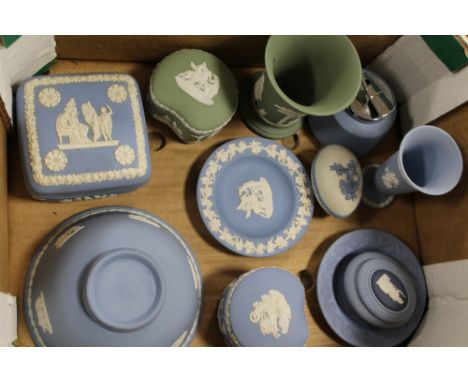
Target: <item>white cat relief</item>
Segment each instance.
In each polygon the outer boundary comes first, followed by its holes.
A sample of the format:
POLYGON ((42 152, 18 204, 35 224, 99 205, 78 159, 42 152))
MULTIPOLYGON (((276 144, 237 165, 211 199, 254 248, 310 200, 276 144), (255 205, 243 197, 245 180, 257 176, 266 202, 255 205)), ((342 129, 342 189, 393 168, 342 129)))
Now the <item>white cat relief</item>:
POLYGON ((261 296, 261 300, 253 303, 253 308, 250 313, 249 318, 253 324, 258 324, 262 335, 270 335, 277 339, 277 338, 288 333, 290 321, 292 316, 290 307, 286 299, 283 294, 276 290, 269 290, 268 293, 261 296))
POLYGON ((220 83, 218 76, 210 71, 207 67, 206 61, 199 65, 197 65, 191 62, 191 68, 193 69, 179 74, 175 77, 177 85, 184 91, 199 102, 209 106, 214 104, 213 97, 218 94, 220 83))
POLYGON ((376 282, 376 283, 381 290, 386 294, 395 302, 401 305, 404 304, 406 297, 403 292, 396 287, 392 282, 390 278, 387 274, 383 274, 376 282))
POLYGON ((258 181, 253 180, 245 183, 239 187, 238 192, 240 200, 240 204, 238 205, 237 210, 245 211, 247 219, 251 216, 252 212, 266 219, 272 218, 273 210, 273 198, 271 186, 265 178, 260 177, 258 181))
POLYGON ((50 321, 45 302, 45 300, 43 292, 41 292, 35 303, 35 308, 37 316, 38 324, 40 326, 44 333, 53 334, 53 329, 50 321))

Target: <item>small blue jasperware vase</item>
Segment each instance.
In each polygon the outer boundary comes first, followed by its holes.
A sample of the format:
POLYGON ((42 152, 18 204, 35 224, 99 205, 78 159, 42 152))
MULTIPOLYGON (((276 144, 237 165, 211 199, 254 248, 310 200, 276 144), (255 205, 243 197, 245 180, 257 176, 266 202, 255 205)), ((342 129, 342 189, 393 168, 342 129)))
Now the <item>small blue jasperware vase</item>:
POLYGON ((442 195, 448 193, 459 183, 463 170, 463 160, 460 149, 454 139, 443 130, 434 126, 426 125, 412 129, 404 136, 398 151, 379 167, 375 174, 374 181, 375 185, 380 192, 393 195, 408 193, 417 191, 429 195, 442 195))

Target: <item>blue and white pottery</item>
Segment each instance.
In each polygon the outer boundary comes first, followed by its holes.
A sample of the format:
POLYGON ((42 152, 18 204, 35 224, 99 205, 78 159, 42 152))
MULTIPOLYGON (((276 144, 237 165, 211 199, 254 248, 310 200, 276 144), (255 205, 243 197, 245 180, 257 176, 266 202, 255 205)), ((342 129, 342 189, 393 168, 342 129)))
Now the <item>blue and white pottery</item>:
POLYGON ((448 193, 459 183, 463 170, 463 160, 460 149, 454 139, 443 130, 435 126, 425 125, 410 130, 402 139, 399 150, 380 166, 375 175, 374 181, 377 189, 381 192, 394 195, 418 191, 427 195, 442 195, 448 193))
POLYGON ((55 228, 38 247, 32 260, 25 279, 24 292, 24 306, 25 318, 34 343, 38 346, 185 346, 190 344, 197 328, 202 300, 202 280, 196 259, 185 242, 175 230, 160 219, 149 213, 133 208, 116 206, 91 209, 70 217, 55 228))
POLYGON ((200 213, 205 224, 212 235, 224 246, 234 252, 245 256, 258 257, 273 256, 290 249, 305 233, 312 217, 313 209, 309 178, 302 164, 294 154, 279 144, 262 138, 241 138, 227 142, 212 153, 204 165, 199 176, 197 187, 197 200, 200 213))
POLYGON ((387 208, 394 200, 396 196, 389 194, 381 192, 375 185, 374 178, 375 180, 375 175, 381 165, 375 164, 370 164, 365 166, 362 170, 363 174, 363 190, 362 203, 367 206, 378 209, 387 208))
POLYGON ((350 150, 343 146, 337 145, 329 145, 322 148, 315 156, 312 164, 311 173, 312 186, 316 198, 319 203, 326 212, 331 215, 340 218, 344 218, 353 213, 361 201, 363 184, 361 167, 357 158, 350 150))
MULTIPOLYGON (((323 145, 338 144, 346 147, 359 157, 363 156, 370 152, 386 135, 395 122, 397 111, 395 98, 391 89, 377 73, 364 69, 362 74, 367 78, 384 94, 389 106, 383 113, 378 113, 371 107, 370 102, 358 102, 357 98, 348 108, 331 116, 319 117, 321 116, 308 116, 307 119, 310 128, 319 142, 323 145)), ((361 87, 359 95, 365 90, 361 87)), ((368 95, 366 99, 372 99, 368 95)))
POLYGON ((16 99, 18 136, 26 187, 34 198, 52 200, 96 198, 131 191, 141 186, 149 179, 151 168, 146 123, 138 85, 132 77, 126 74, 114 73, 98 73, 92 74, 42 76, 34 77, 23 82, 18 90, 16 99))
POLYGON ((227 345, 232 346, 304 346, 308 336, 308 329, 304 309, 305 291, 298 277, 288 271, 278 268, 264 268, 256 269, 246 273, 232 283, 226 288, 218 308, 218 320, 219 326, 227 345))
POLYGON ((355 346, 399 346, 412 335, 420 323, 424 315, 427 297, 426 285, 423 271, 417 258, 401 240, 386 232, 372 229, 362 229, 347 233, 334 242, 327 251, 320 265, 317 278, 317 293, 319 305, 325 319, 333 331, 346 342, 355 346))

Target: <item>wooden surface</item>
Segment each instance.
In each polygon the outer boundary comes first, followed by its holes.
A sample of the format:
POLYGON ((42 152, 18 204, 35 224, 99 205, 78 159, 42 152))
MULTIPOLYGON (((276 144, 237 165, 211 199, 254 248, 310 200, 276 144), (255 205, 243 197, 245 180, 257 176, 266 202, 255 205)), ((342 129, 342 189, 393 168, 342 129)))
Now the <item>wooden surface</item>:
MULTIPOLYGON (((152 164, 152 177, 145 186, 134 192, 103 200, 67 203, 51 203, 32 200, 27 193, 24 185, 16 143, 9 146, 9 202, 8 207, 9 229, 9 290, 20 298, 19 308, 18 345, 32 345, 25 325, 21 304, 23 277, 35 248, 46 234, 57 224, 77 212, 93 207, 104 205, 125 205, 144 209, 157 215, 176 228, 191 246, 200 264, 204 282, 204 307, 200 327, 193 342, 194 346, 219 346, 223 344, 217 325, 216 316, 217 303, 225 287, 234 279, 244 272, 260 266, 276 266, 285 268, 296 274, 301 273, 308 290, 306 311, 309 328, 309 338, 307 344, 329 346, 340 344, 325 325, 318 311, 313 282, 321 258, 332 242, 349 230, 360 228, 378 228, 386 230, 402 239, 415 253, 419 252, 412 197, 399 197, 392 206, 382 211, 376 211, 362 207, 348 220, 339 220, 329 216, 316 204, 312 222, 307 232, 297 245, 287 252, 272 258, 248 258, 235 255, 221 247, 211 236, 201 221, 196 202, 196 181, 202 165, 212 151, 222 143, 233 138, 252 135, 237 115, 217 136, 197 144, 189 145, 179 142, 168 128, 147 117, 152 147, 157 146, 159 132, 165 139, 165 146, 159 151, 151 150, 152 164)), ((111 71, 128 73, 136 77, 141 86, 142 94, 146 94, 147 85, 153 66, 149 64, 60 61, 53 68, 52 73, 94 72, 111 71)), ((307 130, 299 133, 299 146, 294 150, 309 172, 312 158, 318 146, 307 130)), ((381 162, 397 148, 397 134, 393 131, 391 135, 377 151, 378 155, 371 158, 364 158, 362 163, 381 162)), ((234 72, 241 79, 255 71, 251 69, 239 69, 234 72)))
MULTIPOLYGON (((218 56, 232 66, 247 66, 251 67, 264 65, 264 49, 268 36, 212 36, 56 36, 58 58, 67 59, 146 62, 154 63, 176 50, 186 48, 193 48, 206 50, 218 56)), ((350 37, 360 55, 363 65, 367 64, 397 40, 400 36, 361 36, 357 35, 350 37)))
POLYGON ((415 210, 418 226, 418 231, 420 239, 421 253, 424 265, 463 259, 468 259, 468 105, 465 105, 431 123, 447 131, 456 141, 461 149, 464 162, 464 170, 461 181, 453 191, 446 195, 436 197, 426 196, 422 194, 415 194, 415 210))

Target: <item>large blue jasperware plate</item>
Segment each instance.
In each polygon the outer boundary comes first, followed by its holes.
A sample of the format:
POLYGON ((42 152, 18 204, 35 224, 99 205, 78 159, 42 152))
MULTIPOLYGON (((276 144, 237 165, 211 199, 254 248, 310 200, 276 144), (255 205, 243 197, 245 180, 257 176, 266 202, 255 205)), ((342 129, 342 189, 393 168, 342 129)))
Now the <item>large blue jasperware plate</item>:
POLYGON ((326 321, 336 334, 347 343, 356 346, 396 346, 401 344, 412 335, 422 320, 425 310, 427 299, 427 292, 424 274, 418 260, 411 250, 400 240, 387 232, 373 229, 361 229, 344 234, 330 246, 321 262, 318 273, 316 290, 320 308, 326 321), (344 288, 344 273, 349 263, 359 255, 367 252, 375 252, 388 257, 400 265, 410 277, 416 293, 416 305, 414 312, 405 325, 394 328, 380 328, 369 324, 356 314, 348 302, 344 288))
POLYGON ((91 209, 70 217, 54 229, 37 249, 25 278, 24 293, 24 309, 26 321, 34 343, 39 346, 184 346, 190 344, 198 323, 202 299, 202 281, 197 262, 186 243, 175 230, 160 219, 151 214, 134 208, 114 206, 91 209))
POLYGON ((302 237, 311 221, 313 210, 309 178, 302 164, 293 153, 274 141, 258 138, 241 138, 227 142, 212 153, 204 165, 199 176, 197 187, 197 200, 200 213, 206 226, 213 236, 225 247, 238 254, 255 257, 273 256, 288 250, 302 237))

